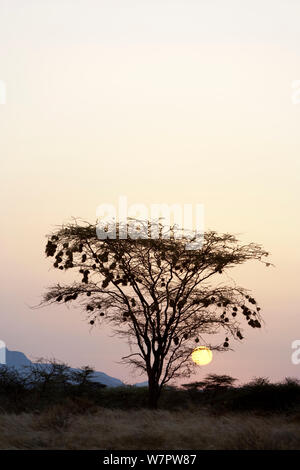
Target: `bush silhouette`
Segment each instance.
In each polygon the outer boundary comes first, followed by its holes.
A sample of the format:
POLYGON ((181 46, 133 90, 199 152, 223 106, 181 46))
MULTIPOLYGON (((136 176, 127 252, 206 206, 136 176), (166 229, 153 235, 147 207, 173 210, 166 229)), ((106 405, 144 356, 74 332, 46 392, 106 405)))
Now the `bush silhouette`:
MULTIPOLYGON (((127 386, 111 388, 106 388, 103 384, 92 382, 93 370, 88 366, 75 370, 63 363, 53 360, 46 364, 40 361, 21 370, 10 367, 4 365, 0 366, 0 413, 19 413, 32 411, 37 412, 57 409, 62 415, 92 413, 100 407, 114 409, 140 409, 148 407, 148 387, 127 386)), ((288 378, 281 382, 271 383, 267 378, 256 378, 244 385, 237 387, 233 386, 234 379, 226 375, 218 375, 210 374, 204 381, 187 384, 182 388, 167 386, 162 391, 160 407, 166 410, 195 409, 199 410, 203 409, 216 413, 248 412, 259 413, 290 413, 299 409, 300 397, 300 383, 298 379, 288 378)))

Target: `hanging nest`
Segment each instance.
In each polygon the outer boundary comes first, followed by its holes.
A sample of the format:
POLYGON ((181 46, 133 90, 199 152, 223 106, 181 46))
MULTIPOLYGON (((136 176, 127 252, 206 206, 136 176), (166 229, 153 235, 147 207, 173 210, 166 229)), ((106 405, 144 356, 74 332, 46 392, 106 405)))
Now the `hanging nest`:
POLYGON ((90 270, 86 270, 82 273, 84 274, 82 281, 82 282, 87 284, 88 282, 88 276, 90 272, 88 271, 90 270))
POLYGON ((237 332, 237 336, 241 341, 243 338, 243 337, 240 331, 237 332))
POLYGON ((55 256, 53 255, 55 254, 57 247, 58 246, 49 240, 47 243, 45 250, 45 252, 47 256, 47 257, 51 256, 55 256))
POLYGON ((108 260, 108 253, 104 253, 104 254, 100 256, 100 260, 104 263, 106 263, 108 260))

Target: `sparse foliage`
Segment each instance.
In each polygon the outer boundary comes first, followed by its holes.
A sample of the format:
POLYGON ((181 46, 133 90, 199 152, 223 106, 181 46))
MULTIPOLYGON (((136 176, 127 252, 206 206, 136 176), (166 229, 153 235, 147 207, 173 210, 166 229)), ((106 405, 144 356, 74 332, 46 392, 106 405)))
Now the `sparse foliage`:
POLYGON ((233 386, 237 379, 227 375, 208 374, 203 381, 194 382, 186 384, 182 386, 188 389, 211 391, 219 391, 224 390, 233 386))

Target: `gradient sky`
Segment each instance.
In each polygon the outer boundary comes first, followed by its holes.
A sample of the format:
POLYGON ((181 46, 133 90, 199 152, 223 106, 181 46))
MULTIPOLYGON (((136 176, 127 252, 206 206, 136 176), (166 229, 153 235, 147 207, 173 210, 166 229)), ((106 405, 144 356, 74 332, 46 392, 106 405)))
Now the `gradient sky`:
POLYGON ((246 265, 231 273, 238 283, 252 290, 261 305, 266 324, 262 330, 245 330, 246 341, 234 345, 235 351, 216 355, 210 365, 200 368, 194 379, 200 379, 205 373, 228 373, 244 381, 255 376, 268 376, 275 380, 289 376, 300 377, 300 367, 291 363, 291 342, 300 338, 299 313, 299 205, 300 105, 292 105, 292 82, 300 78, 300 3, 295 0, 223 1, 167 0, 94 0, 0 0, 0 79, 7 84, 7 103, 0 106, 0 143, 2 210, 1 219, 1 284, 2 290, 0 336, 10 349, 21 350, 30 357, 55 357, 76 366, 87 364, 130 383, 142 379, 117 362, 129 349, 124 341, 112 336, 109 328, 91 330, 78 310, 56 306, 33 311, 30 306, 38 303, 42 292, 51 283, 64 280, 64 275, 53 270, 44 256, 45 234, 74 215, 94 222, 97 206, 104 202, 117 203, 119 195, 127 195, 129 203, 204 203, 206 228, 237 233, 244 242, 261 242, 272 255, 273 269, 254 264, 246 265))

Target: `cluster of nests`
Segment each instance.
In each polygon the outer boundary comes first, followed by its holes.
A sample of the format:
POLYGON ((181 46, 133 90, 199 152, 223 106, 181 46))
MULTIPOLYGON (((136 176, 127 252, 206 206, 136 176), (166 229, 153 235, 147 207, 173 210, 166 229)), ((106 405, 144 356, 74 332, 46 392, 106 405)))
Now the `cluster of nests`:
MULTIPOLYGON (((101 309, 101 305, 100 303, 95 306, 93 306, 89 304, 86 306, 86 310, 90 312, 92 312, 96 309, 94 308, 101 309)), ((94 319, 93 319, 88 322, 92 325, 94 325, 95 321, 94 319)), ((104 312, 102 310, 99 314, 100 317, 103 317, 104 316, 104 312)))
POLYGON ((55 259, 56 260, 53 265, 55 268, 64 269, 72 268, 74 266, 73 263, 73 255, 72 251, 68 250, 66 252, 67 259, 64 266, 63 266, 59 264, 63 262, 64 251, 62 250, 56 254, 55 259))
MULTIPOLYGON (((246 319, 248 322, 249 326, 253 327, 254 328, 260 328, 261 326, 260 322, 256 319, 253 319, 249 317, 252 315, 256 315, 256 312, 249 309, 245 306, 244 305, 240 308, 242 309, 242 314, 245 315, 246 319)), ((230 318, 226 317, 227 312, 225 311, 224 310, 220 317, 222 319, 227 323, 228 323, 230 318)), ((234 318, 237 315, 238 309, 237 307, 233 307, 233 308, 231 313, 234 318)))
POLYGON ((78 252, 82 252, 83 246, 81 243, 78 247, 74 247, 71 249, 69 249, 69 243, 63 243, 63 247, 66 251, 60 250, 56 255, 55 254, 58 246, 56 242, 59 238, 56 236, 52 236, 50 241, 49 239, 46 246, 45 252, 47 256, 55 256, 55 261, 53 266, 62 270, 67 269, 74 267, 73 260, 73 253, 78 252), (64 266, 62 265, 64 254, 67 258, 65 262, 64 266))
MULTIPOLYGON (((79 294, 77 293, 73 293, 75 294, 63 295, 59 295, 56 299, 57 302, 64 300, 64 302, 68 302, 72 300, 76 300, 79 294)), ((97 309, 101 309, 102 305, 99 303, 97 304, 93 305, 95 306, 89 304, 86 306, 86 310, 90 312, 93 312, 97 307, 97 309)), ((105 315, 103 311, 102 310, 99 314, 99 316, 103 317, 105 315)), ((89 290, 86 294, 89 298, 91 295, 91 291, 90 293, 89 290)), ((96 321, 92 320, 91 319, 90 323, 92 326, 95 322, 96 321)))
MULTIPOLYGON (((256 307, 256 311, 250 309, 245 305, 241 306, 242 313, 245 317, 251 327, 256 328, 254 327, 260 328, 261 326, 260 322, 256 319, 252 319, 250 315, 256 315, 260 311, 260 307, 256 307)), ((212 304, 216 303, 216 298, 212 297, 210 299, 206 299, 203 304, 205 308, 212 304)), ((231 303, 227 298, 225 301, 217 303, 217 307, 226 307, 231 303)), ((231 320, 226 316, 228 312, 224 310, 220 317, 227 323, 231 320)), ((248 295, 244 296, 250 304, 256 305, 256 300, 248 295)), ((232 317, 236 317, 238 312, 238 308, 234 305, 231 312, 232 317)), ((194 304, 199 304, 202 300, 195 299, 194 304)))
MULTIPOLYGON (((132 275, 131 277, 125 275, 121 277, 119 274, 117 274, 115 282, 116 285, 120 284, 123 286, 132 285, 133 283, 133 282, 142 284, 142 279, 134 276, 132 275)), ((113 274, 109 274, 108 277, 108 279, 113 279, 113 274)), ((103 287, 105 287, 104 285, 103 287)))
POLYGON ((67 295, 64 297, 63 295, 59 295, 56 299, 57 302, 59 302, 63 300, 65 301, 63 302, 67 302, 72 300, 76 300, 78 296, 78 293, 74 293, 74 294, 67 295))
MULTIPOLYGON (((55 256, 55 261, 53 264, 54 267, 60 269, 60 270, 72 268, 74 267, 73 258, 73 253, 82 253, 85 246, 81 243, 78 245, 74 245, 70 247, 68 242, 63 243, 62 248, 64 248, 57 253, 58 244, 56 243, 59 239, 59 236, 53 235, 50 240, 48 240, 45 251, 46 255, 51 257, 55 256), (64 256, 66 256, 65 263, 64 260, 64 256)), ((109 253, 105 251, 100 255, 93 252, 93 257, 95 261, 91 268, 91 269, 96 270, 98 264, 102 264, 108 262, 109 258, 109 253)), ((88 278, 89 270, 79 270, 83 275, 82 283, 88 283, 88 278)), ((87 254, 83 253, 81 257, 81 263, 85 263, 87 260, 87 254)), ((116 261, 113 261, 109 267, 109 270, 112 270, 116 268, 116 261)))

